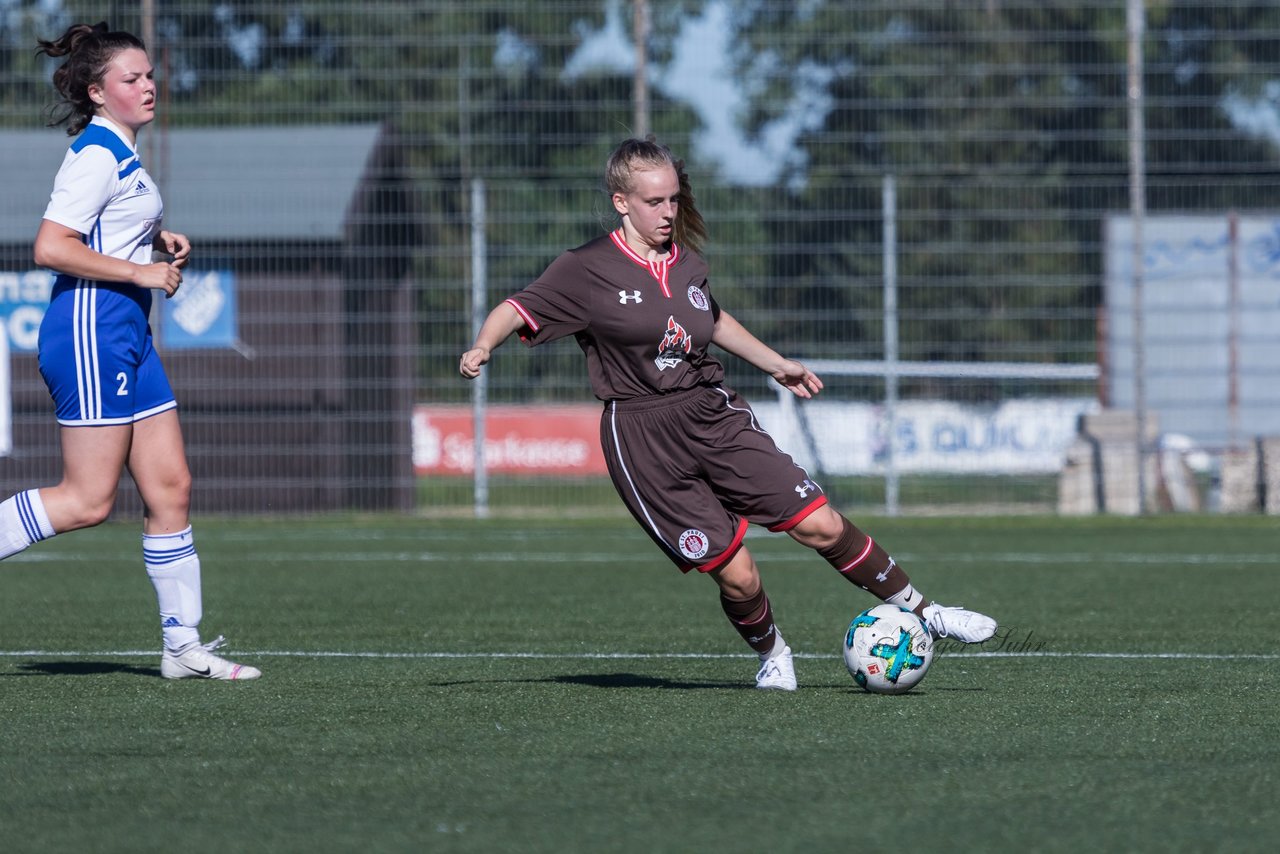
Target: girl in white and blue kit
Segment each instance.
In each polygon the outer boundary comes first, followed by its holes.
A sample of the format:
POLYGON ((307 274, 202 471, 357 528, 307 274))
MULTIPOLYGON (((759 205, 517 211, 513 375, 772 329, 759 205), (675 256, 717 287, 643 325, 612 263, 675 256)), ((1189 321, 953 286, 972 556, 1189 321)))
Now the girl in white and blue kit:
POLYGON ((156 94, 152 65, 140 39, 102 24, 71 26, 57 41, 40 41, 40 53, 66 59, 52 77, 61 100, 52 125, 66 124, 72 142, 59 172, 34 245, 35 262, 57 276, 39 336, 39 368, 52 396, 61 433, 63 480, 56 486, 23 491, 0 503, 0 560, 56 534, 97 525, 110 515, 123 469, 127 466, 144 504, 143 559, 158 598, 163 645, 160 672, 166 678, 255 679, 260 670, 213 655, 222 639, 203 645, 197 632, 202 613, 200 566, 189 519, 191 480, 174 396, 153 343, 148 318, 154 290, 170 296, 178 290, 192 247, 186 236, 162 229, 163 205, 158 189, 138 157, 136 135, 155 118, 156 94), (152 261, 157 249, 173 260, 152 261))

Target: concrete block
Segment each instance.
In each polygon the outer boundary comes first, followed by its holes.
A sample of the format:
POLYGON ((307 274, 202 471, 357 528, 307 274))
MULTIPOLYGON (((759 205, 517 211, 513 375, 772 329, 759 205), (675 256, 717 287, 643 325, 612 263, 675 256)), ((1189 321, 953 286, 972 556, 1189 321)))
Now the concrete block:
POLYGON ((1224 451, 1220 463, 1220 495, 1219 510, 1224 513, 1256 513, 1261 509, 1259 498, 1259 467, 1258 444, 1252 443, 1241 448, 1224 451))

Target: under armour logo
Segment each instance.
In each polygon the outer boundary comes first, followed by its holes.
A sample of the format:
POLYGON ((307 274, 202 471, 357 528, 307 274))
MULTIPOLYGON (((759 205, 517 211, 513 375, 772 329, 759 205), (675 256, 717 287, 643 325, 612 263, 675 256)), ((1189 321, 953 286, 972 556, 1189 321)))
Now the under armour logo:
POLYGON ((888 565, 882 572, 878 573, 876 577, 877 581, 884 583, 894 568, 895 567, 895 563, 892 557, 890 557, 888 565))
POLYGON ((628 294, 628 292, 624 290, 619 290, 619 302, 624 305, 631 301, 638 303, 642 302, 641 292, 639 290, 635 290, 628 294))
POLYGON ((817 486, 811 480, 806 479, 803 483, 794 487, 794 491, 796 491, 801 498, 807 497, 808 493, 817 489, 817 486))

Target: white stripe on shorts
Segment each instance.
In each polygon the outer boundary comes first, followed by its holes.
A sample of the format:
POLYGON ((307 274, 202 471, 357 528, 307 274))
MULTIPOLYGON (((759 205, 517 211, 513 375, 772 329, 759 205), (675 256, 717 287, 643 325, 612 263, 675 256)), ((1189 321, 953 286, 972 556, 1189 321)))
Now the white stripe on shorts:
POLYGON ((617 401, 611 401, 609 405, 610 419, 610 428, 613 438, 614 455, 619 466, 626 477, 627 484, 636 502, 640 506, 649 527, 658 541, 673 554, 678 554, 676 547, 667 542, 658 526, 651 516, 642 496, 634 484, 620 449, 620 444, 617 431, 617 401))

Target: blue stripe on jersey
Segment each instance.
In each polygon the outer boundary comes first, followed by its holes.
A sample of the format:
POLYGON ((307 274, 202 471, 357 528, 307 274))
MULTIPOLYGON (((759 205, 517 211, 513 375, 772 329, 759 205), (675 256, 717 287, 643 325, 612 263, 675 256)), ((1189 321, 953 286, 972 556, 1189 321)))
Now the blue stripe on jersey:
POLYGON ((139 160, 135 158, 134 160, 126 165, 119 171, 118 176, 119 180, 124 178, 133 172, 141 168, 141 164, 139 160))
POLYGON ((111 130, 99 124, 89 124, 85 129, 73 142, 70 147, 73 152, 78 153, 88 146, 95 145, 108 149, 116 158, 118 163, 123 163, 131 159, 136 159, 137 156, 122 139, 111 130))
POLYGON ((16 495, 16 504, 22 524, 30 542, 34 544, 45 539, 43 532, 34 512, 29 495, 25 491, 16 495))

